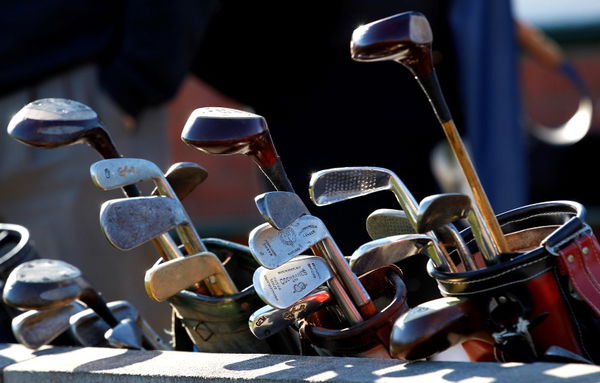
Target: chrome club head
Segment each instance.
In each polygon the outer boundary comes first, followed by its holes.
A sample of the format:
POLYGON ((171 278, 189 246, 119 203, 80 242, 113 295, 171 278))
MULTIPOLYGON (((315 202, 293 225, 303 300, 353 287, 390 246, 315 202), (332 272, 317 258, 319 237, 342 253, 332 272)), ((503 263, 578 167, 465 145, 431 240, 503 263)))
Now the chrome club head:
POLYGON ((368 216, 366 222, 366 229, 370 237, 374 240, 391 236, 403 234, 412 234, 416 233, 415 229, 404 211, 395 209, 377 209, 368 216))
POLYGON ((306 296, 333 277, 333 275, 325 260, 319 257, 313 256, 302 256, 296 258, 277 268, 271 270, 260 266, 255 272, 253 278, 253 284, 257 294, 265 303, 274 307, 282 309, 289 307, 306 296))
POLYGON ((263 219, 271 225, 279 230, 283 230, 299 217, 303 215, 309 215, 310 213, 305 205, 296 193, 279 191, 263 193, 255 197, 255 203, 263 219))
POLYGON ((118 249, 127 250, 134 248, 180 225, 191 225, 188 216, 184 213, 180 202, 167 197, 153 196, 146 197, 124 198, 110 200, 103 203, 100 210, 100 225, 110 243, 118 249))
POLYGON ((359 275, 383 266, 393 264, 412 256, 423 252, 433 245, 433 238, 424 234, 405 234, 377 239, 362 245, 352 254, 349 261, 352 271, 359 275))

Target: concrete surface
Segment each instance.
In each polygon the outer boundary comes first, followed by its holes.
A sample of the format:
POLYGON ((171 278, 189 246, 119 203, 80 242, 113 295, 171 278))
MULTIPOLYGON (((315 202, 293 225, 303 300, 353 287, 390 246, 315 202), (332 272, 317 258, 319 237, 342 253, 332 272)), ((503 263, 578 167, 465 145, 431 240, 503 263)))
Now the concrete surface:
POLYGON ((74 382, 78 383, 99 382, 195 382, 255 382, 259 383, 328 382, 336 383, 365 382, 399 383, 414 382, 514 383, 519 382, 579 383, 600 382, 600 366, 569 364, 565 365, 541 363, 527 364, 470 363, 464 362, 426 362, 404 363, 400 361, 358 358, 308 357, 296 356, 252 354, 218 354, 165 351, 137 351, 100 348, 46 348, 35 352, 18 345, 0 345, 0 359, 3 365, 2 382, 9 383, 34 382, 74 382))

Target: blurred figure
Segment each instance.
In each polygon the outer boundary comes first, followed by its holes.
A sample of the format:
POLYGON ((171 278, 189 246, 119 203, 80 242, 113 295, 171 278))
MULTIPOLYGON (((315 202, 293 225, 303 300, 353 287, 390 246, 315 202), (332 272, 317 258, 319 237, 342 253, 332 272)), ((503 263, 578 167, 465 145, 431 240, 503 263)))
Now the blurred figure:
POLYGON ((15 1, 3 2, 0 6, 1 41, 0 46, 0 123, 4 130, 0 135, 0 221, 20 224, 27 227, 41 257, 61 259, 76 265, 107 300, 125 299, 138 307, 142 315, 160 332, 170 324, 170 307, 166 304, 153 302, 145 294, 143 284, 145 270, 159 258, 152 246, 146 245, 127 254, 112 248, 101 232, 98 222, 99 206, 105 200, 122 197, 118 190, 110 193, 98 189, 91 183, 88 166, 102 158, 90 148, 81 145, 47 150, 29 147, 15 141, 5 131, 11 117, 26 104, 37 99, 55 97, 72 99, 90 106, 105 124, 122 156, 149 159, 165 170, 170 156, 166 149, 166 104, 174 96, 189 68, 208 20, 215 9, 216 1, 173 1, 167 2, 78 0, 57 2, 38 1, 22 3, 15 1))

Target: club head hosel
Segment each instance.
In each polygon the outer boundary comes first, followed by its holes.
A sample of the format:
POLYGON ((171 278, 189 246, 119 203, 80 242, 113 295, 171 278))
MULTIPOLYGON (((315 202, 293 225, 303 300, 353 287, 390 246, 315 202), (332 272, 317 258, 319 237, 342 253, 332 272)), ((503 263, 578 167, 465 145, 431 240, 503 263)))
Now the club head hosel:
POLYGON ((259 165, 260 169, 270 182, 277 191, 283 191, 295 193, 295 191, 290 181, 279 157, 277 157, 275 161, 269 166, 265 167, 259 165))
POLYGON ((474 205, 469 211, 467 215, 467 220, 470 226, 474 238, 478 246, 482 256, 487 266, 490 266, 498 263, 499 261, 498 257, 501 251, 493 240, 492 236, 488 229, 480 212, 474 205))
POLYGON ((392 174, 390 178, 390 188, 393 193, 404 211, 407 217, 413 226, 416 227, 417 219, 418 204, 412 194, 409 190, 397 175, 392 174))
POLYGON ((438 78, 434 68, 431 73, 423 76, 419 76, 415 73, 415 78, 426 95, 440 123, 444 123, 452 120, 452 116, 441 89, 438 78))
POLYGON ((90 308, 112 328, 118 324, 118 321, 112 312, 108 307, 106 302, 100 293, 98 292, 86 283, 78 299, 85 304, 90 308))

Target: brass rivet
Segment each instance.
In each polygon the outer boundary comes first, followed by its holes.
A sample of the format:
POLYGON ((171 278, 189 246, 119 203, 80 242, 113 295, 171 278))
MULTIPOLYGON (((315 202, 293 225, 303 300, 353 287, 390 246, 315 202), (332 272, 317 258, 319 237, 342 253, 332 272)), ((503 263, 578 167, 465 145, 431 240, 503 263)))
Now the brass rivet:
POLYGON ((589 249, 588 247, 584 247, 583 246, 582 251, 584 255, 589 253, 589 249))
POLYGON ((569 263, 573 263, 575 259, 576 258, 572 255, 568 255, 567 259, 569 263))

